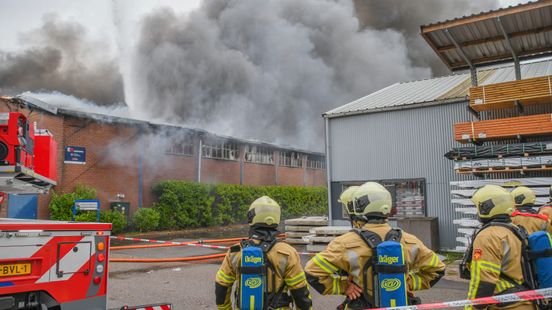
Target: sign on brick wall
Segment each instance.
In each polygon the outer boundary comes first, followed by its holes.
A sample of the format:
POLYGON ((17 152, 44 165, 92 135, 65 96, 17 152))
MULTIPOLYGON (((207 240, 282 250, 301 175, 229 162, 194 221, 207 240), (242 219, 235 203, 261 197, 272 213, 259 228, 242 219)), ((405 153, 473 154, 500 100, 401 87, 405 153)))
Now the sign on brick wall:
POLYGON ((85 147, 71 146, 66 146, 65 149, 64 163, 69 164, 86 164, 86 151, 85 147))

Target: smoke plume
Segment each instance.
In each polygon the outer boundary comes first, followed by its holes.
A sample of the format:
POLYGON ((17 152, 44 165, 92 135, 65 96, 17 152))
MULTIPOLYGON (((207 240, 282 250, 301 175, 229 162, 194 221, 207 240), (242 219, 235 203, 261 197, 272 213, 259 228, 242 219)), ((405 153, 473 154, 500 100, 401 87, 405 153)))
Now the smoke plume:
POLYGON ((108 48, 105 43, 93 41, 87 38, 87 31, 83 26, 76 22, 62 20, 56 15, 49 14, 44 16, 42 27, 19 36, 24 49, 17 52, 5 52, 0 50, 0 92, 4 95, 12 95, 24 91, 58 91, 91 100, 101 105, 124 102, 122 78, 118 70, 118 65, 115 59, 109 59, 105 52, 108 48))
POLYGON ((419 1, 397 0, 354 0, 355 10, 360 22, 361 29, 370 28, 383 30, 384 29, 392 29, 400 32, 405 38, 409 57, 415 66, 430 67, 434 76, 438 76, 448 74, 448 70, 421 36, 419 26, 445 20, 478 13, 482 11, 495 9, 499 7, 499 2, 496 0, 481 0, 477 1, 463 0, 427 0, 419 1))
MULTIPOLYGON (((77 23, 63 20, 54 15, 46 15, 42 27, 20 36, 25 48, 18 52, 0 52, 0 91, 3 95, 25 91, 58 91, 96 102, 100 105, 126 101, 131 116, 149 120, 159 120, 244 138, 257 139, 322 151, 324 135, 322 113, 396 82, 427 78, 434 74, 448 73, 444 66, 419 35, 419 25, 499 7, 497 0, 419 0, 205 0, 198 9, 188 14, 179 14, 168 8, 157 10, 144 17, 140 24, 136 42, 119 42, 120 60, 105 56, 106 43, 96 42, 88 38, 86 29, 77 23)), ((121 17, 116 14, 125 6, 123 2, 114 1, 114 26, 117 30, 121 17)))
POLYGON ((418 32, 420 23, 432 21, 444 15, 456 15, 469 11, 479 10, 496 1, 491 0, 481 1, 477 8, 469 1, 382 1, 318 0, 212 0, 203 2, 201 8, 189 15, 181 16, 168 9, 159 10, 144 19, 133 65, 134 71, 128 84, 137 95, 131 107, 141 112, 208 129, 247 138, 255 138, 322 150, 324 137, 322 113, 395 82, 430 77, 432 67, 440 68, 430 60, 438 58, 427 48, 419 50, 418 32))

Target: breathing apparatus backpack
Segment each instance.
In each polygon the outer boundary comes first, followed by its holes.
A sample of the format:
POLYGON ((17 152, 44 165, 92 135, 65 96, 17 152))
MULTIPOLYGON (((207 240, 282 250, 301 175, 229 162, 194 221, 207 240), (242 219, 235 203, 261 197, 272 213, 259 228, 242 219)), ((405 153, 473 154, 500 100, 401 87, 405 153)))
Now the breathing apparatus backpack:
POLYGON ((291 301, 287 295, 283 295, 284 286, 276 290, 276 280, 274 267, 266 255, 271 248, 279 241, 275 239, 269 242, 261 241, 258 245, 251 240, 244 240, 241 244, 242 249, 241 262, 239 269, 240 279, 240 285, 236 292, 237 301, 239 309, 252 309, 259 310, 276 308, 286 304, 286 302, 288 306, 291 301), (271 281, 273 292, 269 294, 267 285, 268 277, 268 271, 271 272, 271 281))
POLYGON ((404 248, 400 241, 402 237, 402 231, 399 229, 391 229, 386 235, 384 242, 376 232, 354 230, 370 248, 373 253, 372 257, 362 268, 362 272, 364 287, 363 297, 369 299, 368 301, 371 307, 387 307, 404 306, 408 305, 407 281, 406 283, 408 269, 405 262, 404 248), (367 293, 368 273, 368 269, 372 269, 373 291, 372 297, 367 293))
POLYGON ((469 246, 459 266, 460 277, 464 279, 470 279, 471 275, 469 269, 469 267, 472 261, 473 249, 473 242, 479 233, 488 227, 499 226, 507 228, 520 240, 522 245, 521 252, 522 255, 521 260, 521 267, 524 281, 521 285, 508 276, 502 273, 500 274, 500 278, 513 285, 516 291, 521 291, 535 289, 539 288, 534 270, 534 267, 531 259, 530 240, 531 237, 527 235, 526 230, 521 226, 517 226, 511 223, 495 222, 490 222, 474 232, 469 246))

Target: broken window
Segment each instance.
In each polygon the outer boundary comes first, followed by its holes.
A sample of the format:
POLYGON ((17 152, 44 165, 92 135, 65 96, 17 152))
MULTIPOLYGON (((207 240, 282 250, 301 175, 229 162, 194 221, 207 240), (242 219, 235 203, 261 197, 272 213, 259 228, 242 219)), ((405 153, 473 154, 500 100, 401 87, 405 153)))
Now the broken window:
POLYGON ((167 154, 174 155, 194 156, 194 148, 193 141, 190 139, 175 139, 169 146, 167 150, 167 154))
POLYGON ((238 160, 239 158, 239 146, 237 143, 229 142, 222 142, 218 143, 214 143, 204 144, 202 148, 202 157, 207 158, 217 159, 238 160))
POLYGON ((307 158, 307 168, 314 169, 326 169, 326 162, 324 157, 320 156, 309 155, 307 158))
POLYGON ((302 154, 295 152, 291 152, 281 151, 280 154, 279 159, 279 163, 281 166, 296 167, 302 167, 302 154))
POLYGON ((245 148, 245 159, 244 157, 245 162, 257 163, 264 164, 269 164, 274 165, 274 153, 272 149, 264 147, 253 145, 246 145, 245 148))

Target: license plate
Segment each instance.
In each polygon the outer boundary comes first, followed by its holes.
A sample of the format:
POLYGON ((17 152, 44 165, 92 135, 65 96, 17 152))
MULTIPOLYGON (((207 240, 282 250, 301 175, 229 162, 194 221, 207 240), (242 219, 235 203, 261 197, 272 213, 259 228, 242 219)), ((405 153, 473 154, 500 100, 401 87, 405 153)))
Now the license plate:
POLYGON ((17 264, 8 264, 0 265, 0 277, 12 276, 25 275, 31 274, 32 269, 31 264, 32 263, 21 263, 17 264))

